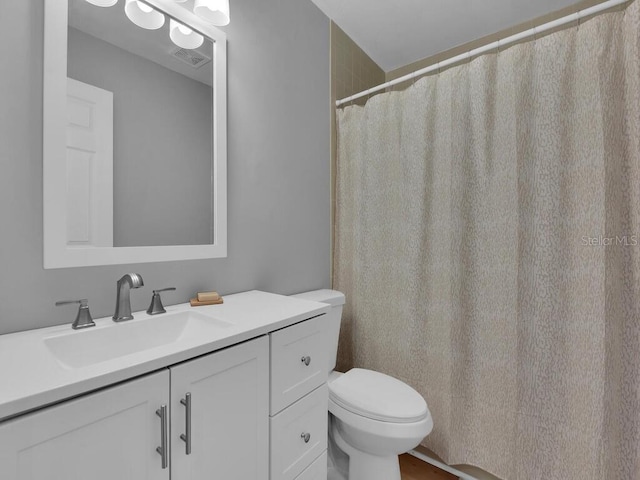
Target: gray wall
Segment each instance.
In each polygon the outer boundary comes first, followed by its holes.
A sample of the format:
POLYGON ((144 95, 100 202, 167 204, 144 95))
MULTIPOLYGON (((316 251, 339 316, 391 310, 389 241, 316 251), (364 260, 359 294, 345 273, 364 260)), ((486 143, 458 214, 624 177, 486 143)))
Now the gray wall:
POLYGON ((211 87, 73 28, 68 28, 68 77, 113 92, 114 126, 114 192, 113 203, 114 213, 113 232, 114 246, 180 245, 210 244, 212 240, 212 186, 211 182, 212 158, 212 91, 211 87))
POLYGON ((9 19, 0 30, 0 159, 0 334, 73 321, 74 308, 53 306, 56 299, 88 297, 94 317, 112 315, 115 302, 115 281, 123 274, 133 270, 144 276, 145 288, 131 292, 134 310, 146 309, 154 287, 177 286, 179 291, 164 294, 166 304, 185 302, 197 290, 216 289, 223 294, 256 289, 286 294, 330 286, 329 87, 329 21, 309 0, 232 0, 231 9, 232 21, 228 28, 229 86, 228 259, 50 270, 42 269, 42 110, 43 0, 24 1, 0 2, 0 18, 9 19))

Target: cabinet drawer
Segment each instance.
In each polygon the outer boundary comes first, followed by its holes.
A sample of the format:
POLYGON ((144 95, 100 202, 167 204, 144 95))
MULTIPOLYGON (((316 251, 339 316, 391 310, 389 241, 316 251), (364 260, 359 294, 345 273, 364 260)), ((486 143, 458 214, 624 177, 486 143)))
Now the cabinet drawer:
POLYGON ((327 452, 325 451, 321 456, 317 458, 314 462, 297 477, 296 476, 296 480, 327 480, 327 452))
POLYGON ((328 391, 328 386, 324 384, 271 419, 270 439, 271 451, 271 480, 293 480, 309 466, 327 447, 328 391), (306 443, 303 435, 309 435, 306 443))
POLYGON ((272 416, 276 414, 320 385, 326 383, 328 375, 328 349, 326 327, 326 314, 275 332, 270 335, 271 375, 271 387, 270 410, 272 416))

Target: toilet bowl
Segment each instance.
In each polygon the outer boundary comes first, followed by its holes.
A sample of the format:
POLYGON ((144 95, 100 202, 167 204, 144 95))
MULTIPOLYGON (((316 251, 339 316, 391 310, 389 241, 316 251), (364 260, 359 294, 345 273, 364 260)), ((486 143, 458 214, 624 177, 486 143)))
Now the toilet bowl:
POLYGON ((329 374, 329 461, 335 471, 329 478, 341 478, 345 480, 400 480, 398 455, 408 451, 417 446, 433 429, 433 421, 425 400, 417 391, 396 378, 370 370, 355 368, 343 374, 335 371, 339 331, 342 309, 345 299, 341 292, 330 290, 320 290, 294 295, 299 298, 332 304, 331 312, 327 315, 330 351, 328 368, 329 374))
POLYGON ((329 410, 331 418, 329 434, 338 448, 347 455, 349 460, 346 478, 350 480, 400 480, 398 455, 416 447, 431 430, 433 426, 432 418, 425 401, 415 390, 397 379, 375 371, 360 369, 353 369, 344 374, 331 373, 329 383, 329 410))

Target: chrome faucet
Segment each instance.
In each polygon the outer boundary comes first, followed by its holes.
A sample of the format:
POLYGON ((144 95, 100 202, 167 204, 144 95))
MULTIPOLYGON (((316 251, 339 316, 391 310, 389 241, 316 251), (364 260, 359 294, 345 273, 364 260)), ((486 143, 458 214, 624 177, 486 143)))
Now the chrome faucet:
POLYGON ((134 318, 131 312, 130 295, 130 288, 138 288, 144 286, 143 278, 139 274, 131 273, 123 276, 117 283, 117 296, 115 313, 112 318, 115 322, 119 322, 133 319, 134 318))

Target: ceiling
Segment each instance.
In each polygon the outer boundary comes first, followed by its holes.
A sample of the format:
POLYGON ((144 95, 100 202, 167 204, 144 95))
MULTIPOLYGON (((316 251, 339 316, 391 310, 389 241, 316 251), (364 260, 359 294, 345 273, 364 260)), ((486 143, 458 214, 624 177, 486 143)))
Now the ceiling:
POLYGON ((575 0, 377 0, 312 0, 319 8, 352 38, 382 69, 387 72, 466 43, 580 2, 575 0))

